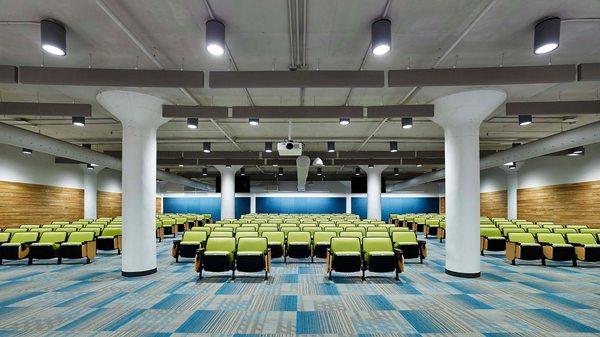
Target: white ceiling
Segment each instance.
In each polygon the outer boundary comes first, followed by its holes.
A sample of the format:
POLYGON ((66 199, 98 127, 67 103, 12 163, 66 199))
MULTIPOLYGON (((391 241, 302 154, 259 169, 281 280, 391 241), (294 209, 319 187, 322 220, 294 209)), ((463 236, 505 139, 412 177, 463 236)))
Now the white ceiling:
MULTIPOLYGON (((566 18, 600 17, 600 3, 596 0, 561 1, 555 0, 501 0, 496 2, 441 63, 439 67, 499 66, 502 53, 504 65, 534 65, 600 62, 600 22, 565 22, 561 28, 561 47, 550 56, 535 56, 532 52, 533 27, 536 21, 550 15, 566 18)), ((0 25, 0 64, 72 67, 86 67, 90 65, 100 68, 157 69, 93 0, 0 0, 0 21, 38 21, 42 18, 51 17, 63 21, 68 29, 68 55, 64 57, 42 56, 39 44, 39 27, 34 25, 0 25)), ((204 50, 204 22, 210 17, 203 0, 104 0, 108 6, 156 56, 169 69, 204 70, 232 70, 228 57, 213 57, 204 50)), ((430 68, 491 1, 478 0, 392 0, 387 17, 392 20, 393 50, 382 58, 368 55, 364 69, 375 70, 404 69, 410 63, 412 68, 430 68)), ((308 0, 306 56, 309 69, 357 70, 370 41, 370 23, 382 14, 387 0, 308 0)), ((228 46, 240 70, 286 70, 291 63, 287 1, 210 0, 210 4, 216 16, 226 24, 228 46)), ((441 128, 426 119, 416 119, 413 129, 403 130, 397 120, 389 120, 380 127, 381 119, 354 120, 350 126, 342 127, 335 120, 293 120, 293 139, 305 141, 309 151, 324 151, 327 139, 337 139, 337 150, 387 150, 389 140, 399 140, 401 150, 443 150, 443 133, 441 128), (371 140, 361 149, 361 144, 377 129, 371 140)), ((91 142, 96 150, 120 149, 121 126, 94 100, 97 93, 108 88, 90 87, 16 85, 1 84, 0 89, 4 101, 77 102, 93 104, 93 117, 84 128, 74 128, 66 118, 33 118, 27 129, 76 143, 91 142)), ((579 116, 576 125, 562 124, 560 118, 539 118, 530 127, 518 127, 515 118, 506 117, 502 106, 481 128, 481 149, 502 149, 517 141, 530 141, 597 120, 599 115, 579 116)), ((191 132, 180 118, 159 128, 159 150, 198 150, 202 141, 212 141, 214 151, 234 151, 238 149, 210 121, 201 121, 199 129, 191 132)), ((598 82, 500 86, 508 92, 509 101, 573 99, 595 99, 600 86, 598 82)), ((262 121, 259 127, 249 126, 245 120, 216 120, 225 132, 238 141, 243 150, 261 151, 265 140, 280 140, 287 136, 287 119, 262 121)), ((396 104, 409 93, 410 88, 386 88, 353 89, 348 104, 356 105, 396 104)), ((242 89, 204 89, 190 90, 201 103, 223 106, 248 105, 246 96, 242 89)), ((300 105, 300 89, 248 89, 255 105, 300 105)), ((349 89, 305 89, 305 105, 341 105, 345 103, 349 89)), ((409 103, 425 103, 465 87, 429 87, 419 90, 409 103)), ((162 97, 176 104, 193 104, 180 90, 155 88, 133 89, 162 97)), ((13 123, 15 118, 0 116, 3 121, 13 123)))

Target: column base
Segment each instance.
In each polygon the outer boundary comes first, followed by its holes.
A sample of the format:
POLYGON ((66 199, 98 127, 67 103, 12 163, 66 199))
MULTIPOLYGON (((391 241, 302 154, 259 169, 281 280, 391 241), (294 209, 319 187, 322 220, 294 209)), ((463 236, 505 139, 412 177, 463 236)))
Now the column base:
POLYGON ((445 268, 445 273, 452 276, 464 278, 477 278, 481 276, 481 274, 480 272, 474 273, 465 273, 457 272, 446 269, 445 268))
POLYGON ((156 273, 157 272, 157 268, 155 268, 153 269, 144 271, 132 272, 128 272, 122 271, 122 276, 127 277, 133 277, 144 276, 156 273))

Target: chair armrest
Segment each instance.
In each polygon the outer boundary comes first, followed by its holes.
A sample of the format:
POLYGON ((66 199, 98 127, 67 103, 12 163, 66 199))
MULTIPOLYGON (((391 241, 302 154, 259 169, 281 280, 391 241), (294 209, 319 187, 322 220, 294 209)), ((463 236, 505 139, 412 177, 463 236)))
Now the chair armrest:
POLYGON ((198 255, 202 256, 204 253, 205 252, 205 248, 201 248, 196 250, 196 255, 198 255))
POLYGON ((180 239, 178 240, 174 240, 173 243, 177 245, 179 245, 180 244, 182 240, 180 239))
POLYGON ((424 246, 426 245, 426 241, 422 240, 418 240, 417 243, 418 241, 419 246, 424 246))

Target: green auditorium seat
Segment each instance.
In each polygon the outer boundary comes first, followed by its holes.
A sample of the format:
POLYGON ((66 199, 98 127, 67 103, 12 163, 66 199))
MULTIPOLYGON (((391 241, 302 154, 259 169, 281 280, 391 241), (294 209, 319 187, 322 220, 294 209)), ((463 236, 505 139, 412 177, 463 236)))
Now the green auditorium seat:
POLYGON ((339 237, 348 237, 357 238, 362 242, 363 237, 364 239, 364 234, 360 231, 343 231, 338 234, 339 237))
POLYGON ((9 242, 11 235, 11 233, 4 232, 0 232, 0 245, 4 243, 9 242))
POLYGON ((234 233, 235 231, 233 227, 216 227, 211 230, 213 232, 227 232, 234 233))
POLYGON ((557 261, 572 261, 574 267, 577 265, 577 258, 576 258, 574 246, 570 244, 567 244, 564 238, 561 234, 555 233, 537 233, 537 239, 538 243, 542 245, 543 252, 546 259, 557 261))
MULTIPOLYGON (((265 226, 260 226, 258 230, 259 236, 262 236, 263 233, 268 232, 278 232, 278 231, 277 227, 265 226)), ((281 232, 284 236, 285 238, 285 235, 283 232, 281 232)))
POLYGON ((164 235, 173 235, 173 237, 175 237, 178 231, 178 227, 176 223, 176 220, 172 218, 164 218, 160 221, 162 221, 162 225, 164 233, 164 235))
POLYGON ((311 248, 311 240, 310 233, 306 232, 301 232, 288 232, 287 238, 286 251, 284 257, 284 262, 287 262, 287 257, 296 258, 307 258, 312 255, 311 248))
POLYGON ((406 232, 410 231, 410 229, 406 227, 390 227, 389 229, 388 227, 388 231, 391 237, 391 234, 392 236, 394 232, 406 232))
POLYGON ((567 228, 574 229, 578 232, 582 229, 586 229, 588 228, 587 225, 566 225, 565 227, 567 228))
POLYGON ((90 232, 94 233, 94 238, 97 238, 100 234, 102 230, 102 228, 94 227, 85 227, 81 229, 77 232, 90 232))
POLYGON ((528 228, 527 231, 528 233, 532 233, 533 235, 537 237, 537 234, 540 233, 551 233, 551 230, 548 228, 528 228))
MULTIPOLYGON (((287 238, 290 233, 296 232, 300 232, 300 228, 298 227, 284 227, 280 229, 281 233, 282 231, 287 240, 287 238)), ((304 233, 307 233, 310 237, 310 233, 306 232, 304 233)))
POLYGON ((268 246, 271 252, 271 258, 279 258, 285 255, 285 239, 284 232, 272 231, 261 232, 260 236, 267 239, 268 246))
POLYGON ((508 241, 506 245, 506 256, 514 266, 516 263, 516 259, 529 260, 542 260, 542 264, 544 264, 544 256, 542 246, 535 241, 533 234, 529 233, 520 233, 514 232, 508 234, 508 241))
POLYGON ((581 261, 593 262, 600 261, 600 245, 596 240, 593 234, 589 233, 566 233, 567 242, 575 247, 575 251, 577 259, 581 261))
POLYGON ((364 263, 363 268, 363 280, 365 277, 365 271, 374 272, 378 273, 395 271, 395 280, 399 279, 398 274, 404 270, 402 251, 398 249, 394 249, 390 238, 375 238, 366 236, 363 240, 362 245, 363 259, 364 263))
POLYGON ((240 228, 238 230, 242 228, 250 228, 254 229, 251 231, 255 231, 258 232, 259 226, 259 224, 253 223, 244 223, 246 224, 242 224, 240 228))
POLYGON ((179 260, 179 257, 194 258, 196 255, 197 250, 201 248, 205 243, 207 239, 207 233, 200 231, 185 231, 183 235, 181 240, 173 240, 172 255, 175 259, 178 264, 179 260))
POLYGON ((426 242, 421 240, 417 240, 416 232, 412 231, 407 232, 393 232, 392 240, 394 247, 401 250, 403 255, 403 259, 408 259, 419 258, 422 264, 423 260, 427 255, 426 242))
POLYGON ((26 228, 5 228, 4 231, 6 233, 10 233, 12 234, 22 232, 28 232, 28 229, 26 228))
POLYGON ((206 247, 199 250, 196 256, 195 269, 199 274, 199 278, 202 278, 202 271, 217 272, 221 272, 232 271, 232 276, 236 275, 235 274, 234 264, 235 260, 236 242, 234 237, 227 238, 209 237, 206 243, 206 247))
POLYGON ((254 226, 248 227, 244 227, 242 224, 242 226, 236 229, 236 233, 249 232, 258 232, 258 231, 254 226))
POLYGON ((384 227, 368 227, 367 229, 367 233, 370 232, 383 232, 388 233, 388 228, 384 227))
POLYGON ((312 257, 322 258, 326 258, 327 254, 327 250, 330 246, 331 238, 337 237, 337 233, 329 231, 325 231, 321 232, 315 232, 313 239, 313 252, 312 257))
POLYGON ((29 264, 31 265, 34 259, 47 259, 58 258, 60 255, 60 244, 67 240, 67 232, 59 231, 53 232, 46 232, 42 233, 40 238, 38 242, 32 243, 29 248, 30 249, 29 256, 29 264))
POLYGON ((556 228, 563 228, 563 226, 562 225, 554 224, 544 224, 543 223, 542 228, 546 228, 551 230, 551 231, 556 228))
POLYGON ((511 233, 524 233, 525 231, 525 229, 516 227, 505 227, 503 228, 502 229, 502 233, 504 237, 508 238, 508 235, 511 233))
POLYGON ((577 233, 577 230, 573 228, 555 228, 551 231, 553 231, 553 233, 558 233, 564 236, 565 236, 569 233, 577 233))
POLYGON ((580 233, 587 233, 595 235, 593 236, 598 236, 600 233, 600 228, 584 228, 579 230, 580 233))
POLYGON ((235 256, 235 263, 234 272, 231 278, 235 279, 235 270, 246 272, 254 272, 265 271, 265 280, 267 280, 270 269, 270 252, 268 246, 268 239, 263 237, 243 237, 239 239, 235 256))
POLYGON ((480 228, 480 245, 481 255, 484 255, 484 251, 488 250, 489 251, 504 251, 506 248, 506 238, 502 234, 498 228, 494 227, 492 228, 480 228))
POLYGON ((361 243, 358 238, 344 237, 332 237, 327 256, 327 267, 330 281, 332 278, 332 271, 348 273, 351 272, 358 272, 362 270, 363 265, 361 243))
POLYGON ((366 228, 364 227, 350 227, 345 229, 345 232, 358 232, 362 233, 363 237, 366 235, 366 228))
POLYGON ((440 226, 438 230, 438 234, 437 237, 438 239, 441 244, 446 237, 446 221, 440 221, 440 226))
POLYGON ((122 244, 122 228, 105 228, 97 239, 97 249, 100 250, 108 251, 117 249, 117 255, 121 254, 122 244))
POLYGON ((424 217, 415 217, 413 223, 412 221, 412 225, 411 230, 417 232, 422 232, 424 231, 424 227, 426 222, 426 218, 424 217))
POLYGON ((61 227, 65 225, 67 225, 71 223, 68 221, 54 221, 50 224, 55 225, 57 225, 61 227))
POLYGON ((221 232, 217 231, 213 231, 209 236, 209 238, 233 238, 234 236, 233 232, 229 231, 225 231, 221 232))
POLYGON ((235 237, 238 242, 240 239, 241 238, 249 237, 254 238, 259 237, 258 232, 237 232, 236 234, 235 232, 235 237))
POLYGON ((437 232, 438 234, 440 220, 438 219, 427 219, 428 220, 425 220, 424 230, 425 236, 427 239, 429 235, 433 236, 437 236, 437 232))
MULTIPOLYGON (((55 228, 42 227, 40 228, 31 228, 27 231, 31 232, 35 232, 40 233, 40 235, 45 232, 52 232, 55 228)), ((62 227, 59 227, 55 229, 59 229, 62 227)))
POLYGON ((79 230, 84 227, 84 224, 78 223, 74 223, 72 224, 66 225, 61 228, 76 228, 74 229, 79 230))
POLYGON ((158 220, 157 219, 155 223, 156 239, 159 241, 157 242, 162 242, 164 238, 164 229, 162 226, 162 221, 158 220))
POLYGON ((41 225, 27 224, 23 224, 25 225, 20 225, 19 229, 20 228, 23 228, 27 230, 29 230, 33 228, 39 228, 40 226, 41 225))
POLYGON ((211 228, 210 227, 202 226, 200 227, 195 227, 191 228, 191 231, 196 232, 205 232, 208 238, 211 232, 211 228))
POLYGON ((58 263, 60 264, 64 258, 74 259, 86 258, 86 264, 90 263, 92 259, 96 256, 96 244, 94 232, 88 231, 81 231, 79 232, 75 232, 70 234, 66 242, 61 243, 60 248, 60 253, 58 263))
POLYGON ((366 238, 390 238, 390 234, 386 231, 382 232, 379 232, 367 231, 366 236, 366 238))
POLYGON ((13 260, 19 260, 28 257, 29 251, 29 246, 38 240, 39 233, 35 232, 16 232, 11 234, 10 242, 4 243, 0 246, 0 265, 2 264, 2 260, 6 259, 13 260))

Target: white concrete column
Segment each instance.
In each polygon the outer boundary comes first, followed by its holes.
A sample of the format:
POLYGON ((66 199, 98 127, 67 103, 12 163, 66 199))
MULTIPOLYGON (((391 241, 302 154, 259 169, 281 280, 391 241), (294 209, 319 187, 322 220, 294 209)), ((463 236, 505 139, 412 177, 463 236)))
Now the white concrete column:
POLYGON ((507 175, 507 218, 512 220, 518 218, 517 209, 517 200, 518 178, 518 173, 516 170, 513 172, 509 172, 507 175))
POLYGON ((155 273, 157 269, 155 227, 156 205, 155 201, 156 193, 156 135, 158 127, 169 120, 162 117, 162 105, 168 103, 161 99, 145 94, 127 91, 116 90, 103 92, 97 95, 98 102, 108 111, 121 121, 123 128, 122 155, 122 207, 123 225, 122 276, 141 276, 155 273))
POLYGON ((250 199, 250 213, 256 213, 256 196, 255 194, 251 194, 250 199))
POLYGON ((235 175, 238 170, 243 166, 239 165, 233 165, 229 167, 223 165, 219 165, 214 167, 220 172, 221 176, 221 219, 231 218, 235 218, 235 175))
POLYGON ((381 177, 382 173, 387 167, 387 165, 376 165, 372 167, 364 166, 360 166, 367 174, 367 218, 372 219, 381 220, 381 177))
POLYGON ((352 214, 352 209, 351 196, 352 195, 348 194, 346 196, 346 213, 348 214, 352 214))
POLYGON ((433 121, 443 127, 445 138, 445 172, 446 230, 446 273, 457 277, 480 277, 480 237, 479 230, 480 208, 479 132, 480 123, 506 100, 506 93, 498 90, 470 90, 438 98, 434 102, 435 113, 433 121))
POLYGON ((82 165, 83 175, 84 199, 84 218, 89 219, 97 219, 97 199, 98 185, 97 186, 98 173, 103 169, 100 167, 95 167, 91 170, 87 168, 87 165, 82 165))

